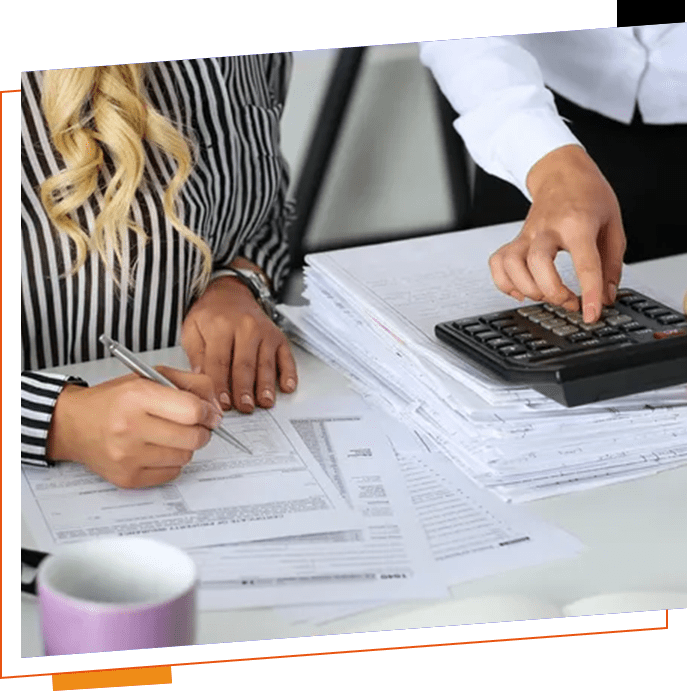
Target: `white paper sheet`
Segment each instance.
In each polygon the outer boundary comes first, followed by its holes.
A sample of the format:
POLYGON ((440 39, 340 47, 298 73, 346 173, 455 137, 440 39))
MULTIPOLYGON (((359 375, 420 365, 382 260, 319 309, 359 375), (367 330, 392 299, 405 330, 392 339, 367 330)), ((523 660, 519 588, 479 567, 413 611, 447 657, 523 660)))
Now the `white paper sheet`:
MULTIPOLYGON (((526 387, 509 385, 475 368, 436 339, 433 326, 438 322, 512 307, 515 303, 494 288, 485 263, 489 253, 508 240, 514 229, 496 227, 487 231, 460 233, 310 255, 306 272, 308 307, 284 309, 299 343, 351 378, 355 388, 374 404, 428 434, 451 460, 482 486, 490 488, 503 499, 521 501, 589 488, 666 470, 685 462, 687 451, 687 389, 678 386, 569 409, 526 387)), ((560 254, 557 264, 566 283, 577 286, 569 256, 560 254)), ((635 288, 649 292, 626 271, 624 276, 635 288)))
POLYGON ((60 544, 113 535, 148 535, 182 547, 191 547, 235 541, 255 540, 317 532, 339 531, 359 528, 361 524, 298 435, 286 435, 281 421, 271 411, 261 409, 248 416, 235 412, 225 415, 224 426, 251 449, 252 455, 242 453, 215 435, 207 446, 199 450, 177 480, 160 487, 145 489, 118 489, 78 464, 62 463, 49 469, 22 467, 22 511, 39 548, 49 552, 60 544))
POLYGON ((202 580, 200 606, 205 609, 222 609, 304 603, 368 599, 435 598, 447 594, 447 582, 435 568, 426 535, 419 525, 393 450, 384 434, 385 422, 358 397, 352 396, 281 406, 273 412, 288 435, 300 437, 349 505, 363 520, 362 530, 313 535, 192 550, 191 554, 199 566, 202 580))

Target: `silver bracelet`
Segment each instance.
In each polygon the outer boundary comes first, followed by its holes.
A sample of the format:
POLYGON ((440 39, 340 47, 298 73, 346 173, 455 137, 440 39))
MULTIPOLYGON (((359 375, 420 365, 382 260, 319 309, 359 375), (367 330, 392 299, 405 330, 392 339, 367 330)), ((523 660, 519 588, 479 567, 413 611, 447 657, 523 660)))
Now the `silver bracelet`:
POLYGON ((249 289, 263 310, 274 323, 279 324, 282 318, 276 307, 276 301, 267 283, 264 278, 259 272, 249 269, 239 269, 229 268, 216 271, 211 274, 210 281, 226 276, 235 277, 249 289))

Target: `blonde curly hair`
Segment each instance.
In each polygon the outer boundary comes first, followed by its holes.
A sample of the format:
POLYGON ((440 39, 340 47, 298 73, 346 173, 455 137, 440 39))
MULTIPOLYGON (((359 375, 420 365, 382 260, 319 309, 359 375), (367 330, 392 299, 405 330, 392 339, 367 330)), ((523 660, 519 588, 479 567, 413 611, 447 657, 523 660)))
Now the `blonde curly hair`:
POLYGON ((66 166, 61 172, 45 180, 41 186, 41 198, 47 213, 57 230, 66 234, 75 244, 76 257, 72 267, 72 274, 82 267, 89 251, 97 250, 108 271, 116 278, 110 257, 113 251, 122 267, 122 251, 129 229, 146 242, 148 234, 131 218, 131 207, 136 191, 142 183, 146 160, 144 139, 175 159, 176 169, 164 192, 163 205, 166 216, 173 227, 202 254, 202 272, 193 285, 198 292, 206 285, 212 266, 211 252, 206 243, 182 223, 176 212, 176 198, 193 166, 191 143, 150 103, 143 90, 143 64, 114 65, 43 71, 42 107, 55 149, 59 152, 66 166), (98 190, 104 163, 105 149, 113 161, 114 171, 102 194, 102 203, 90 234, 75 221, 76 211, 98 190))

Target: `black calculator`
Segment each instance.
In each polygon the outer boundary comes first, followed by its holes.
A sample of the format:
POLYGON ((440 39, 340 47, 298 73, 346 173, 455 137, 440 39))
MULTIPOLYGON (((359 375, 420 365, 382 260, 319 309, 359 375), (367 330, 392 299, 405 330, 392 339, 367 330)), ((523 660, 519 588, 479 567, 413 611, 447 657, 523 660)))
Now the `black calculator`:
POLYGON ((679 384, 687 383, 687 318, 682 314, 634 290, 623 288, 618 290, 613 307, 604 307, 598 321, 587 325, 579 311, 572 312, 551 304, 543 303, 438 324, 434 329, 438 338, 475 363, 511 383, 525 384, 567 407, 571 407, 679 384))

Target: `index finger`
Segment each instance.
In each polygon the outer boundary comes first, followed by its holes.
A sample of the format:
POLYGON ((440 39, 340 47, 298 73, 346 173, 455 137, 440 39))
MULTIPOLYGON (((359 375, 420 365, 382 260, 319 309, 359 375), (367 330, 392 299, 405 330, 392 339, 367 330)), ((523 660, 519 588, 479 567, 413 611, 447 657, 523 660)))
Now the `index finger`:
POLYGON ((582 297, 583 313, 585 321, 589 323, 599 319, 603 302, 604 292, 604 279, 601 258, 595 240, 589 237, 584 237, 569 248, 573 263, 580 285, 582 297))
POLYGON ((541 291, 548 302, 556 305, 560 305, 568 309, 574 310, 578 308, 577 296, 564 284, 556 267, 554 261, 560 247, 554 236, 550 234, 543 234, 533 241, 527 254, 527 266, 537 286, 541 291))
POLYGON ((137 399, 142 408, 147 414, 184 425, 201 425, 211 428, 216 427, 221 420, 221 415, 213 404, 188 391, 169 388, 156 382, 142 379, 137 383, 137 399))

